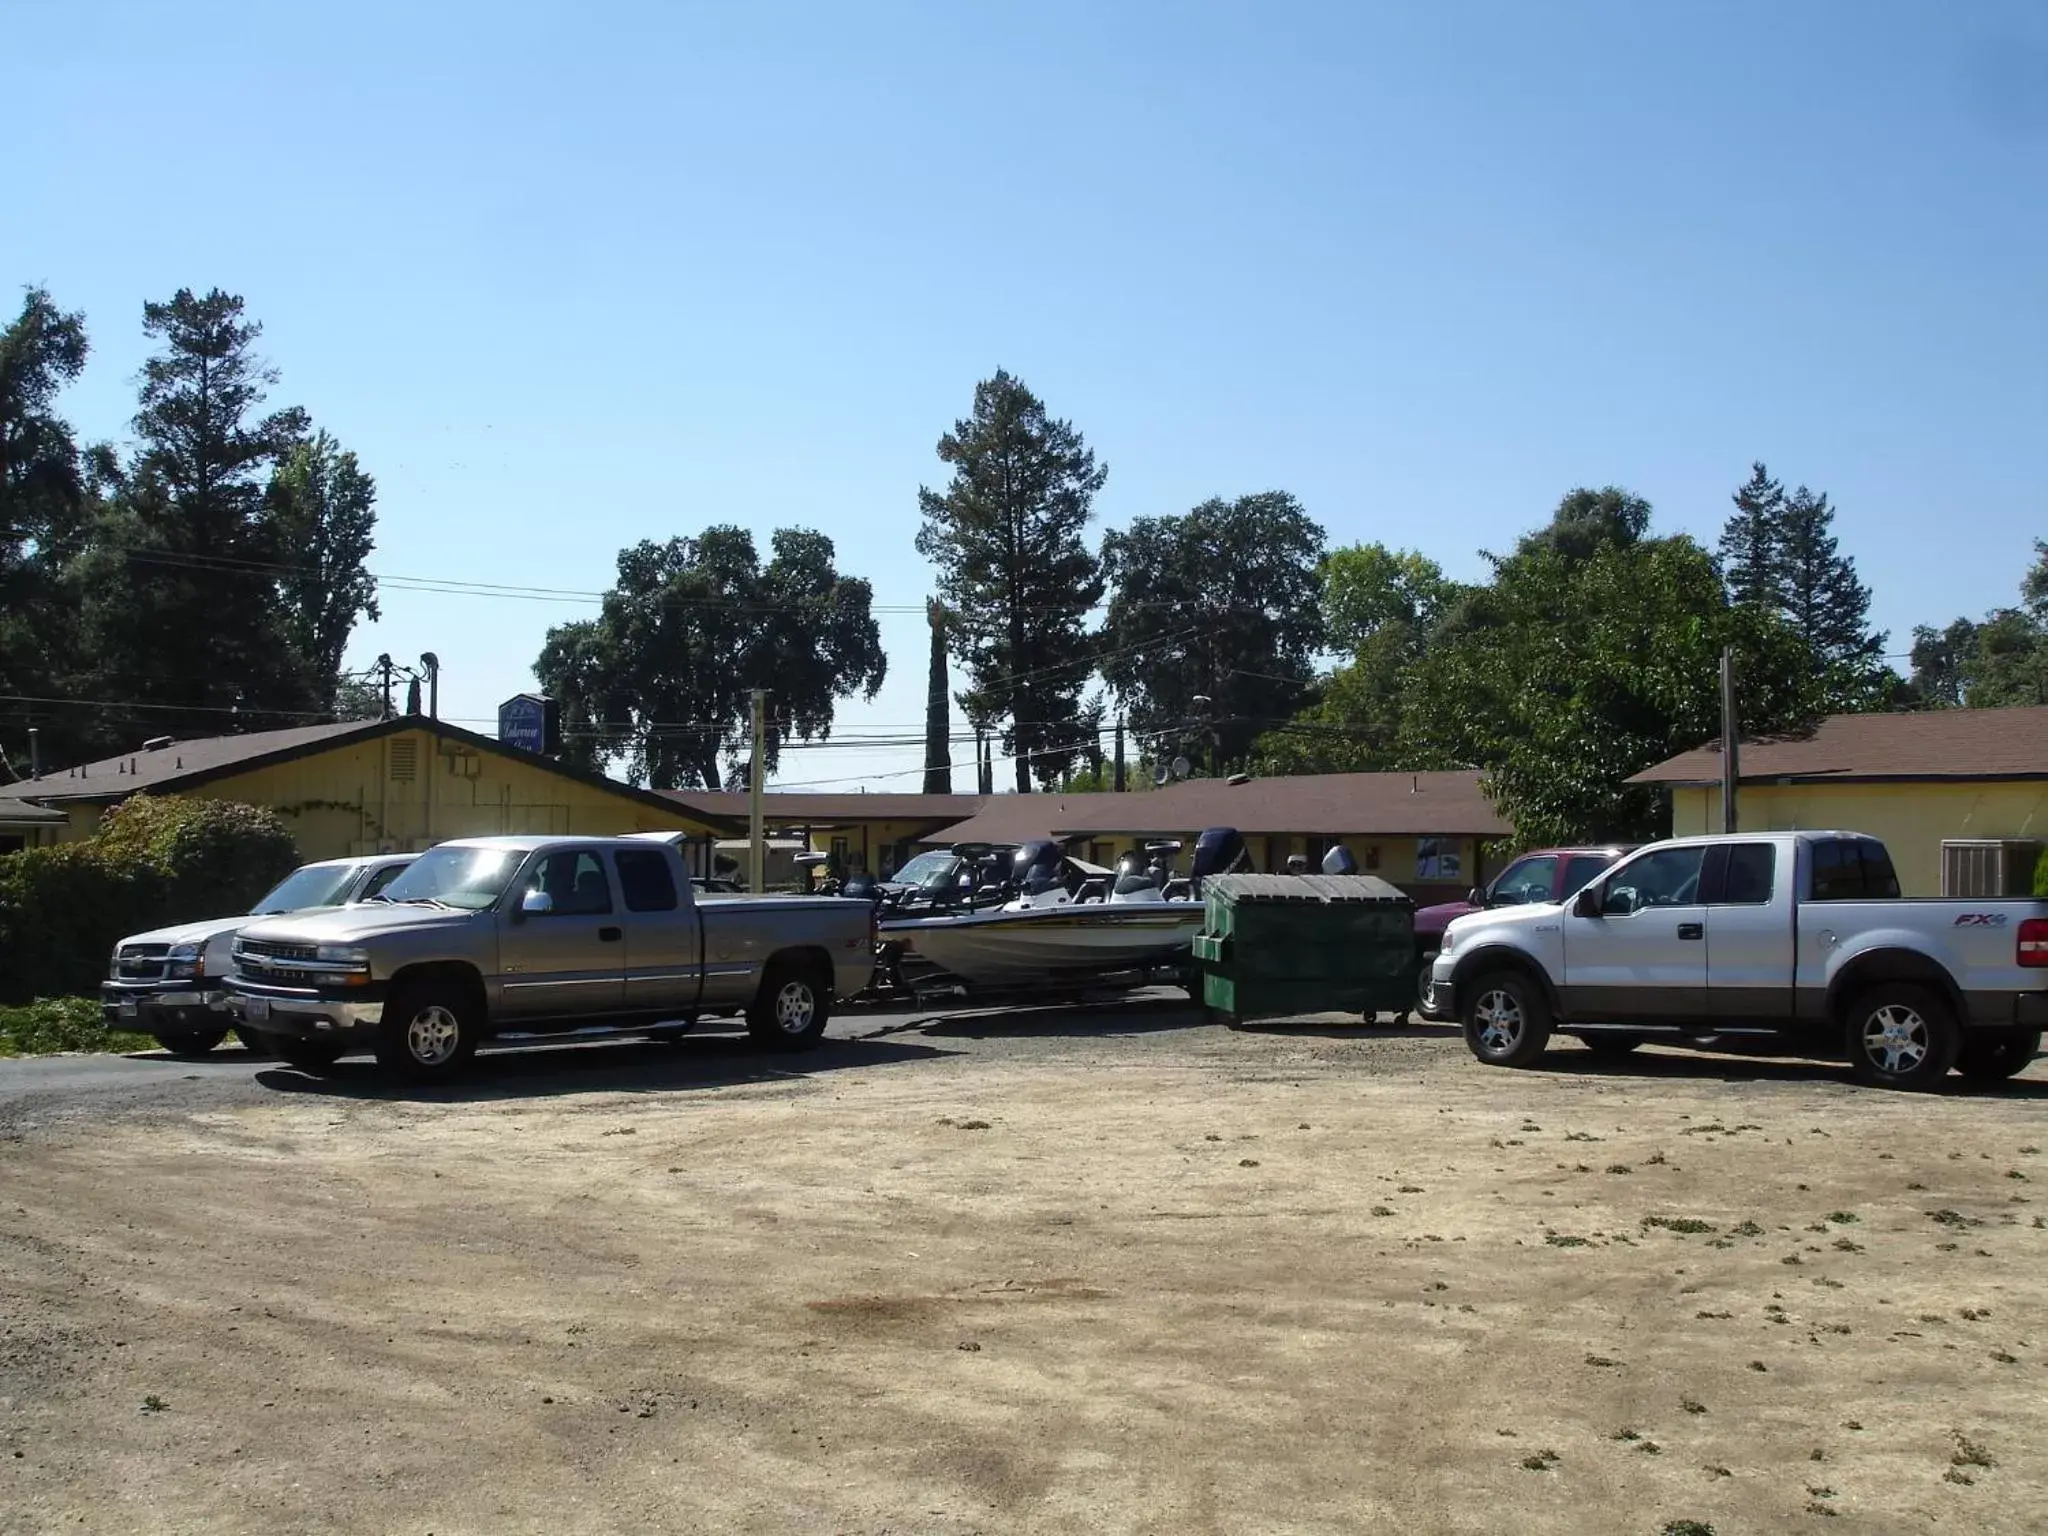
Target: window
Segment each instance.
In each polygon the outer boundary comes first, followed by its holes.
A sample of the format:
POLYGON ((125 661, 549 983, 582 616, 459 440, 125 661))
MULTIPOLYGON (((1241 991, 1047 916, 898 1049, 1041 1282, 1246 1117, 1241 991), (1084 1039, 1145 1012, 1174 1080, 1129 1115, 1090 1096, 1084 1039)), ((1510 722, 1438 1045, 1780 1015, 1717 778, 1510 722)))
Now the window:
POLYGON ((1814 843, 1811 878, 1811 900, 1818 901, 1897 898, 1901 889, 1887 851, 1879 843, 1866 839, 1838 839, 1814 843))
POLYGON ((1495 880, 1490 896, 1491 904, 1508 905, 1547 902, 1551 900, 1559 859, 1553 855, 1526 858, 1511 865, 1495 880))
POLYGON ((448 844, 426 852, 403 871, 383 893, 392 903, 422 902, 479 912, 495 904, 515 874, 521 855, 505 848, 448 844))
POLYGON ((603 867, 596 854, 586 850, 566 850, 547 854, 534 867, 526 882, 525 890, 543 892, 551 897, 553 916, 580 916, 609 914, 612 909, 609 886, 603 867))
POLYGON ((26 846, 26 836, 22 834, 0 834, 0 854, 23 851, 26 846))
POLYGON ((1697 846, 1666 849, 1645 855, 1618 870, 1606 889, 1602 911, 1609 916, 1625 916, 1645 908, 1696 905, 1704 848, 1697 846))
POLYGON ((361 899, 366 900, 381 893, 399 876, 404 873, 407 866, 402 864, 393 864, 377 870, 366 884, 361 899))
POLYGON ((1611 867, 1614 860, 1607 855, 1575 855, 1567 859, 1562 896, 1567 900, 1611 867))
POLYGON ((637 913, 675 911, 678 904, 678 893, 666 856, 652 850, 623 850, 615 853, 614 862, 626 911, 637 913))
POLYGON ((1727 905, 1766 905, 1770 900, 1774 884, 1775 866, 1775 849, 1769 844, 1738 844, 1729 847, 1719 903, 1727 905))
POLYGON ((1425 837, 1417 840, 1416 877, 1418 881, 1455 881, 1462 877, 1462 856, 1460 842, 1457 838, 1425 837))

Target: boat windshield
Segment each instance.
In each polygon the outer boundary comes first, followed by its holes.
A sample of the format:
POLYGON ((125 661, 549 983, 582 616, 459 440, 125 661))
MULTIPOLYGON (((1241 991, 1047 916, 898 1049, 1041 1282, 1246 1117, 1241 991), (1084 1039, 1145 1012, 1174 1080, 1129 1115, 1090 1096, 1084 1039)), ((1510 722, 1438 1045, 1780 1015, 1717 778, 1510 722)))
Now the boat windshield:
POLYGON ((424 853, 381 893, 381 899, 396 903, 417 902, 479 912, 491 906, 501 897, 525 855, 518 849, 448 845, 424 853))
POLYGON ((915 887, 922 885, 933 876, 950 874, 957 861, 951 853, 939 850, 932 850, 918 854, 900 868, 890 878, 890 883, 915 887))

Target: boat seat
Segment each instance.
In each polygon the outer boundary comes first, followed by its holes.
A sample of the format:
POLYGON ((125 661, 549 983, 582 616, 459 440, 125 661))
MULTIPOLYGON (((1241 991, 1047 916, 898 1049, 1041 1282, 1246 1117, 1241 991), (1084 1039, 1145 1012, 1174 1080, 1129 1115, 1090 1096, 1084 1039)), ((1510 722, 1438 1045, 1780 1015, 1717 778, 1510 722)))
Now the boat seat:
POLYGON ((1114 889, 1116 895, 1129 895, 1158 888, 1160 883, 1156 877, 1144 874, 1125 874, 1117 879, 1114 889))
POLYGON ((1100 876, 1085 880, 1079 887, 1074 898, 1077 903, 1100 902, 1105 901, 1109 893, 1108 881, 1100 876))

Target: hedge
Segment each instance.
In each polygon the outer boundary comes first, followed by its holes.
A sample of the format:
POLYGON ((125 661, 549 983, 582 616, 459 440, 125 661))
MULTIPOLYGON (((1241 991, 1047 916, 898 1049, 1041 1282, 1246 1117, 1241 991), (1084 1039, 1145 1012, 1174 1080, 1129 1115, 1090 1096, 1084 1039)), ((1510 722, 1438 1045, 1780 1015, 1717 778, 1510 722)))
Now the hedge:
POLYGON ((270 810, 240 804, 136 795, 108 815, 99 834, 88 841, 0 855, 0 1004, 92 993, 104 976, 111 949, 124 936, 166 925, 244 912, 299 862, 295 843, 280 817, 270 810))

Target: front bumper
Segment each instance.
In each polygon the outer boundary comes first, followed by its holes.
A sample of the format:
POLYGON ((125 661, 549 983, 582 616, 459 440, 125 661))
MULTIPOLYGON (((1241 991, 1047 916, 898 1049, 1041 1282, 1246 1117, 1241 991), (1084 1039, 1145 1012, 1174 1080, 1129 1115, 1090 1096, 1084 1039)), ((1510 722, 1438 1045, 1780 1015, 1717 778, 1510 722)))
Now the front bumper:
POLYGON ((264 1034, 304 1039, 338 1039, 373 1032, 382 1021, 385 988, 378 983, 349 987, 290 988, 231 980, 227 984, 227 1007, 239 1025, 264 1034))
POLYGON ((102 1021, 107 1029, 151 1033, 163 1028, 187 1030, 208 1027, 224 1027, 231 1022, 224 983, 215 977, 184 980, 139 982, 103 982, 101 987, 102 1021))

